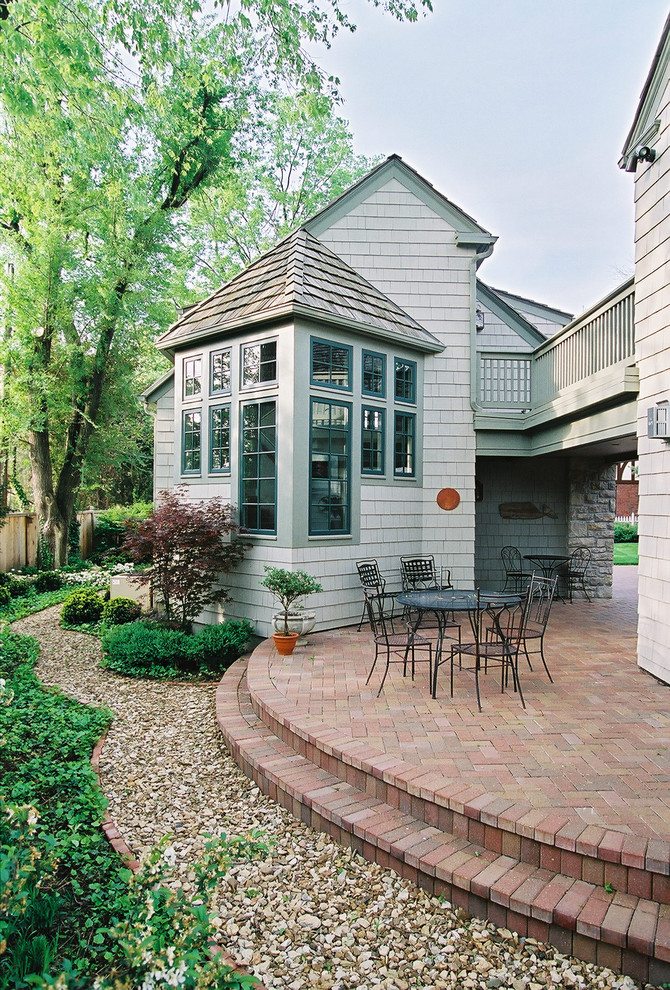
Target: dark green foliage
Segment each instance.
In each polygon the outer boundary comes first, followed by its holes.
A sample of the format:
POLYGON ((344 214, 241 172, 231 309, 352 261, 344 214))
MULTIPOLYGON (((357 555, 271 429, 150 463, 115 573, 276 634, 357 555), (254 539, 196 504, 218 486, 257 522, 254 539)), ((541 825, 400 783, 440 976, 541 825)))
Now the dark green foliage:
POLYGON ((61 613, 61 620, 69 625, 77 625, 97 622, 101 617, 104 603, 97 592, 89 588, 82 588, 71 593, 65 601, 61 613))
POLYGON ((9 898, 9 911, 0 913, 0 941, 7 940, 7 951, 0 956, 0 987, 24 987, 24 977, 60 966, 65 955, 80 962, 89 959, 94 971, 104 965, 103 946, 98 944, 98 933, 113 923, 126 888, 126 874, 99 826, 105 803, 90 765, 91 750, 110 722, 109 712, 85 707, 55 690, 42 688, 31 671, 40 649, 33 638, 3 632, 0 636, 0 677, 7 679, 0 697, 0 777, 2 784, 0 823, 0 858, 5 876, 13 878, 4 892, 9 898), (8 815, 3 802, 25 810, 8 815))
POLYGON ((153 623, 135 622, 109 629, 103 635, 102 644, 104 656, 103 666, 117 673, 133 677, 157 679, 177 679, 183 677, 217 675, 229 667, 242 653, 252 634, 251 624, 245 621, 227 621, 220 625, 207 627, 195 635, 160 627, 153 623))
POLYGON ((638 543, 638 527, 637 523, 619 522, 615 522, 614 527, 614 543, 638 543))
POLYGON ((122 625, 139 619, 141 612, 141 607, 139 603, 131 599, 122 597, 118 597, 105 602, 102 612, 102 621, 105 626, 111 626, 122 625))
POLYGON ((0 605, 0 614, 3 619, 12 622, 62 602, 72 593, 68 587, 49 592, 37 593, 31 587, 30 592, 19 597, 12 598, 9 604, 5 606, 0 605))
POLYGON ((52 591, 57 590, 63 585, 63 580, 60 574, 55 571, 44 571, 39 573, 33 582, 34 587, 36 592, 40 593, 46 591, 52 591))
POLYGON ((129 525, 136 524, 150 516, 153 509, 152 502, 137 502, 129 506, 116 506, 97 513, 95 519, 94 542, 94 549, 91 559, 97 562, 117 560, 121 562, 130 560, 129 555, 121 549, 129 525))
POLYGON ((0 607, 7 605, 11 599, 11 595, 9 590, 5 585, 0 585, 0 607))
POLYGON ((25 593, 30 586, 31 582, 23 580, 18 580, 11 574, 0 572, 0 586, 7 589, 11 597, 18 597, 25 593))

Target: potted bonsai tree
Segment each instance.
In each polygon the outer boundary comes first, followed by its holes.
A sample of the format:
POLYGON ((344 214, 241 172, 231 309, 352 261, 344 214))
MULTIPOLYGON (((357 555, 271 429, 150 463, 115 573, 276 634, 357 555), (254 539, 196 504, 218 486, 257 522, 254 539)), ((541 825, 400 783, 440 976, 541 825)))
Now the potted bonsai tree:
POLYGON ((282 628, 274 633, 273 638, 278 652, 283 655, 290 655, 293 651, 299 633, 291 630, 289 625, 292 606, 310 594, 322 591, 322 586, 314 577, 301 570, 292 571, 265 565, 265 577, 260 583, 272 593, 281 606, 281 614, 283 618, 282 628))

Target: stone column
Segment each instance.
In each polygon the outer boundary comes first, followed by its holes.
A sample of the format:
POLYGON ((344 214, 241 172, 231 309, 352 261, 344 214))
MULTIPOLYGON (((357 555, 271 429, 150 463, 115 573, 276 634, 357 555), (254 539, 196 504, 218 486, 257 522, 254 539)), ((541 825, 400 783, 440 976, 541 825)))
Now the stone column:
POLYGON ((591 559, 586 575, 585 584, 592 598, 612 598, 612 570, 616 500, 616 465, 601 460, 575 457, 570 460, 568 476, 568 550, 572 551, 578 546, 588 547, 591 551, 591 559))

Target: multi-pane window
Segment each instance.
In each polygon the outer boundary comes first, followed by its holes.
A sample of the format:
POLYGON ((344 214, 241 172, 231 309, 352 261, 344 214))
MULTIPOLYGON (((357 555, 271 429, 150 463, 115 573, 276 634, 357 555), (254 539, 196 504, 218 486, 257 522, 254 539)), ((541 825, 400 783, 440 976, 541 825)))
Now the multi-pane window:
POLYGON ((394 391, 395 399, 401 402, 416 403, 416 371, 417 367, 415 362, 405 360, 396 358, 395 361, 394 391))
POLYGON ((361 451, 362 457, 361 469, 364 474, 382 474, 384 470, 384 410, 363 407, 362 413, 361 451))
POLYGON ((242 452, 241 479, 241 525, 251 532, 276 533, 276 456, 277 450, 276 409, 274 400, 242 406, 241 448, 242 452))
POLYGON ((277 378, 277 346, 275 340, 262 343, 247 345, 243 348, 242 361, 242 386, 250 386, 275 382, 277 378))
POLYGON ((188 473, 200 472, 201 463, 201 411, 197 410, 183 411, 182 430, 182 473, 188 473))
POLYGON ((210 426, 209 430, 210 456, 210 472, 230 472, 230 406, 215 406, 210 409, 210 426))
POLYGON ((363 351, 362 358, 362 390, 364 394, 374 395, 382 397, 385 395, 385 377, 386 359, 384 355, 371 352, 363 351))
POLYGON ((416 455, 415 432, 416 418, 414 414, 395 412, 394 444, 394 475, 409 477, 415 475, 415 459, 416 455))
POLYGON ((312 338, 311 343, 311 380, 313 384, 329 387, 345 389, 350 389, 352 347, 312 338))
POLYGON ((309 534, 350 533, 350 406, 312 399, 311 413, 310 488, 309 534))
POLYGON ((230 349, 213 352, 210 359, 210 389, 211 393, 230 392, 231 386, 231 353, 230 349))
POLYGON ((202 390, 202 361, 201 357, 195 357, 193 358, 185 358, 183 361, 183 390, 184 398, 199 396, 202 390))

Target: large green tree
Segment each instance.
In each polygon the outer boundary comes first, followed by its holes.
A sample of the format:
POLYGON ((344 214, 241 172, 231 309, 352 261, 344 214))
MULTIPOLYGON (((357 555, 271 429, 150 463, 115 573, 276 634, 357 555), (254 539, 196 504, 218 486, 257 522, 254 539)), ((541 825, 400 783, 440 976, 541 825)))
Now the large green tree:
MULTIPOLYGON (((204 17, 195 0, 167 4, 159 0, 139 5, 129 0, 0 0, 0 248, 4 265, 2 290, 4 431, 27 439, 35 504, 57 565, 66 559, 69 524, 93 435, 101 436, 112 405, 114 376, 136 363, 140 336, 161 331, 173 314, 173 301, 184 288, 192 258, 203 247, 189 224, 202 217, 208 195, 233 212, 264 202, 248 192, 240 177, 260 164, 259 142, 249 141, 249 133, 269 127, 289 111, 271 93, 297 94, 306 118, 317 118, 333 95, 302 51, 305 40, 328 43, 339 27, 351 27, 335 0, 320 6, 313 1, 240 0, 204 17)), ((414 0, 392 0, 384 6, 397 17, 416 18, 414 0)), ((301 211, 289 203, 276 229, 301 211)))

